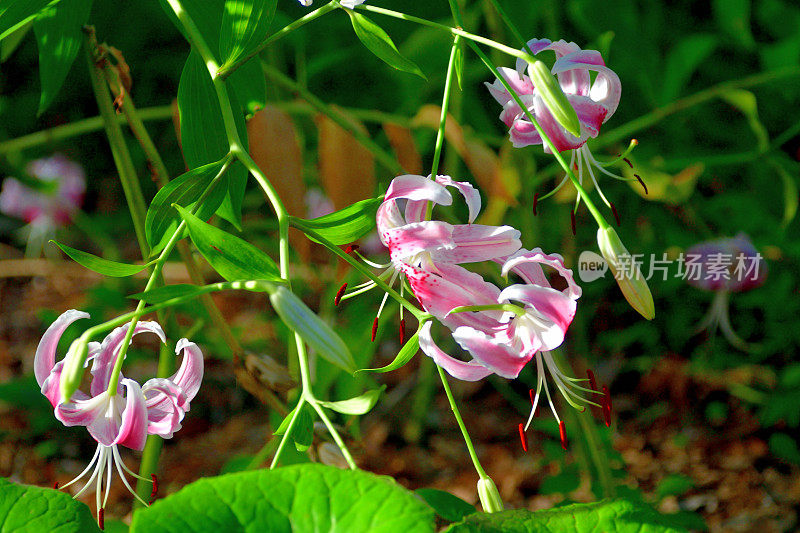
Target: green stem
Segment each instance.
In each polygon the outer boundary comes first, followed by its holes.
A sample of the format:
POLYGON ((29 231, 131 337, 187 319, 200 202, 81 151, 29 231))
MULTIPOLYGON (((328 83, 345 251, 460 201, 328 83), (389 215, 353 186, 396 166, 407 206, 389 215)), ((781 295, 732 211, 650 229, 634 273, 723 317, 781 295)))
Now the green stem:
POLYGON ((382 165, 388 170, 396 174, 402 174, 402 169, 394 156, 385 150, 351 122, 345 114, 326 103, 302 86, 278 70, 262 61, 262 69, 264 73, 279 85, 298 95, 315 109, 329 118, 335 123, 352 135, 355 139, 372 153, 378 161, 382 165))
POLYGON ((298 403, 292 413, 292 417, 281 439, 272 461, 269 468, 274 469, 277 465, 284 449, 287 443, 291 440, 290 436, 299 417, 301 410, 306 402, 305 398, 302 394, 299 399, 298 403))
POLYGON ((452 411, 465 441, 470 457, 477 472, 481 478, 489 478, 482 466, 478 458, 471 439, 456 403, 448 382, 444 371, 441 367, 437 365, 437 369, 452 411))
MULTIPOLYGON (((445 136, 445 130, 452 86, 452 81, 455 68, 455 61, 460 43, 461 37, 457 35, 454 39, 449 58, 442 101, 441 111, 434 152, 430 175, 431 179, 435 179, 437 174, 443 145, 445 136)), ((433 206, 429 202, 429 209, 433 206)))
POLYGON ((357 469, 354 459, 337 431, 319 403, 312 400, 311 404, 327 428, 343 455, 349 467, 353 470, 357 469))
MULTIPOLYGON (((80 120, 48 129, 39 131, 20 137, 0 142, 0 155, 8 153, 21 151, 30 148, 71 138, 103 129, 105 125, 104 117, 97 116, 80 120)), ((172 106, 166 105, 146 108, 139 110, 139 115, 142 121, 164 120, 172 118, 172 106)), ((115 121, 122 123, 127 120, 123 115, 113 116, 115 121)))
POLYGON ((471 47, 491 72, 503 85, 531 122, 558 162, 565 171, 581 198, 596 221, 600 229, 605 229, 609 227, 608 223, 594 204, 588 194, 578 181, 572 170, 556 147, 523 102, 520 97, 503 76, 498 75, 497 69, 490 60, 480 49, 476 44, 470 43, 471 47))
POLYGON ((265 48, 279 39, 321 16, 334 10, 337 8, 337 1, 332 1, 327 4, 311 12, 282 28, 271 35, 263 41, 251 52, 247 55, 237 60, 229 65, 224 65, 216 71, 215 76, 224 80, 243 64, 264 50, 265 48))

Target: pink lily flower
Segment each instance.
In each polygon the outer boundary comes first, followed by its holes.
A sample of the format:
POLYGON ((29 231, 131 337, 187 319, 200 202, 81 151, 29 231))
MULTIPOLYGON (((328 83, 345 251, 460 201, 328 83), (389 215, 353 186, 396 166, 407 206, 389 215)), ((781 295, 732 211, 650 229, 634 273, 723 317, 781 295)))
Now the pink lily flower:
MULTIPOLYGON (((478 191, 469 183, 456 181, 448 176, 440 175, 434 180, 418 175, 402 175, 393 179, 376 214, 378 234, 383 245, 389 249, 390 262, 386 264, 373 263, 354 250, 355 254, 371 267, 385 269, 379 276, 391 285, 411 267, 434 271, 447 265, 485 261, 507 256, 520 249, 519 231, 509 226, 493 226, 473 224, 480 211, 481 201, 478 191), (425 220, 429 204, 448 206, 452 204, 453 198, 447 187, 455 188, 464 198, 468 208, 468 224, 452 224, 437 220, 425 220)), ((370 281, 354 288, 352 292, 344 295, 341 289, 336 301, 354 296, 372 288, 376 285, 370 281)), ((385 296, 378 313, 378 318, 386 300, 385 296)))
POLYGON ((52 186, 52 190, 42 190, 34 189, 12 177, 8 177, 4 180, 0 197, 0 212, 12 217, 24 220, 29 224, 26 229, 29 245, 41 248, 41 243, 59 227, 68 224, 82 203, 86 185, 83 167, 59 154, 47 158, 39 159, 29 163, 26 170, 30 176, 52 186))
MULTIPOLYGON (((594 170, 619 180, 628 180, 605 169, 623 158, 601 163, 594 157, 586 144, 587 140, 598 136, 602 125, 616 112, 621 94, 621 82, 616 73, 606 66, 600 52, 593 50, 582 50, 575 43, 562 40, 553 42, 548 39, 532 39, 526 45, 535 56, 544 51, 553 51, 557 58, 550 72, 556 76, 569 104, 574 108, 580 123, 580 136, 576 137, 559 124, 537 91, 530 76, 524 74, 527 64, 523 59, 517 59, 516 69, 499 68, 498 72, 517 94, 559 152, 572 150, 569 166, 577 170, 579 183, 583 183, 584 166, 605 204, 612 205, 603 194, 598 185, 594 170), (591 82, 591 72, 597 72, 595 80, 591 82)), ((486 83, 489 92, 503 107, 500 118, 510 130, 510 138, 514 147, 523 147, 531 145, 543 145, 544 153, 551 153, 550 147, 546 144, 524 112, 499 80, 495 80, 492 84, 486 83)), ((560 189, 566 181, 566 176, 554 190, 560 189)), ((627 154, 636 144, 633 140, 627 154)))
POLYGON ((767 273, 767 267, 763 257, 756 249, 746 234, 740 233, 735 237, 703 242, 688 249, 685 255, 685 275, 687 283, 699 289, 715 293, 709 310, 697 328, 698 332, 709 328, 713 332, 719 327, 726 339, 734 346, 746 352, 753 348, 734 331, 730 321, 729 310, 729 293, 745 292, 758 287, 764 283, 767 273))
MULTIPOLYGON (((138 499, 147 505, 135 492, 126 478, 125 472, 136 478, 143 479, 124 465, 117 446, 123 446, 136 450, 143 450, 148 433, 170 439, 181 426, 181 422, 200 386, 203 374, 203 355, 198 347, 186 339, 178 341, 175 352, 184 354, 179 370, 169 378, 152 378, 142 385, 121 375, 117 394, 110 395, 108 389, 113 368, 130 324, 115 328, 102 342, 89 342, 87 363, 92 362, 90 392, 77 391, 69 402, 60 402, 60 381, 64 360, 55 362, 57 344, 66 328, 76 320, 90 317, 87 313, 75 310, 67 310, 47 329, 38 346, 34 361, 34 373, 43 393, 54 407, 55 417, 67 426, 85 426, 98 445, 95 454, 86 469, 62 488, 72 485, 92 470, 89 480, 75 496, 79 497, 96 481, 97 508, 100 513, 107 503, 112 472, 115 467, 127 489, 138 499), (104 472, 105 476, 105 495, 101 504, 104 472)), ((153 333, 166 343, 164 332, 156 322, 141 321, 135 326, 134 335, 145 332, 153 333)))

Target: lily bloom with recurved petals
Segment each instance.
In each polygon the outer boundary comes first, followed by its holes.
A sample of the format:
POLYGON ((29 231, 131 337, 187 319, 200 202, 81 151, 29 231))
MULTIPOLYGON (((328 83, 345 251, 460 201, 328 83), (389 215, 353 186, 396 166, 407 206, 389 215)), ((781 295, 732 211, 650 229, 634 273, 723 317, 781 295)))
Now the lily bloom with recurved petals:
MULTIPOLYGON (((119 326, 101 342, 89 343, 87 363, 92 362, 89 394, 78 390, 67 403, 60 401, 60 381, 64 360, 55 362, 57 344, 66 328, 77 320, 90 317, 87 313, 75 310, 67 310, 44 333, 37 349, 34 362, 34 373, 43 393, 54 407, 56 418, 67 426, 85 426, 98 445, 95 454, 86 469, 62 488, 77 482, 92 470, 89 480, 75 496, 81 496, 95 481, 98 513, 104 508, 108 497, 110 478, 115 467, 127 489, 135 496, 139 498, 126 479, 125 473, 140 478, 122 462, 118 446, 124 446, 136 450, 143 450, 148 433, 170 438, 181 427, 180 423, 199 389, 203 374, 203 355, 198 347, 184 338, 177 343, 176 353, 184 355, 179 370, 169 378, 152 378, 141 387, 136 381, 120 376, 119 386, 113 395, 108 389, 114 366, 125 338, 129 325, 119 326), (100 505, 105 473, 105 495, 100 505)), ((134 335, 145 332, 155 333, 162 342, 166 341, 163 331, 156 322, 141 321, 135 326, 134 335)))

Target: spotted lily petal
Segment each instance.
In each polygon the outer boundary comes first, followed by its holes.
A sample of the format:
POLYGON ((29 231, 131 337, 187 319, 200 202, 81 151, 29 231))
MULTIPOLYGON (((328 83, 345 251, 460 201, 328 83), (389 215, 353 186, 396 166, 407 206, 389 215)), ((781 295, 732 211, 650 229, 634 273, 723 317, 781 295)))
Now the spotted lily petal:
POLYGON ((453 226, 451 238, 454 246, 449 248, 444 248, 431 254, 434 262, 457 263, 468 263, 486 261, 499 257, 504 257, 515 253, 521 247, 520 232, 511 226, 492 226, 472 224, 453 226))
POLYGON ((476 362, 499 376, 511 379, 516 378, 521 370, 534 355, 534 351, 525 352, 521 353, 499 336, 488 335, 482 331, 469 327, 464 326, 456 328, 453 333, 453 337, 459 345, 470 353, 476 362))
POLYGON ((467 381, 477 381, 491 374, 492 372, 475 361, 469 362, 460 361, 447 354, 438 347, 431 337, 431 332, 432 322, 428 321, 422 327, 419 332, 419 344, 424 353, 433 359, 435 363, 446 371, 455 378, 467 381))

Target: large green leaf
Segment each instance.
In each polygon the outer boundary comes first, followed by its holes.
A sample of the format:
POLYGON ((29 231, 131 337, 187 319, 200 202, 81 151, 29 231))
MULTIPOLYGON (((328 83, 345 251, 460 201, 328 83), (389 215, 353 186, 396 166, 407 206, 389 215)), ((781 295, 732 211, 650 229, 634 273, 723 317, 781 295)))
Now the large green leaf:
POLYGON ((475 507, 458 497, 448 492, 431 488, 420 488, 414 492, 425 500, 436 512, 439 516, 448 521, 452 522, 462 520, 467 516, 477 512, 475 507))
POLYGON ((219 40, 219 50, 225 67, 253 52, 268 35, 270 25, 275 13, 277 0, 227 0, 225 1, 219 40))
MULTIPOLYGON (((193 168, 219 161, 229 152, 230 144, 227 138, 220 104, 208 70, 197 52, 192 51, 189 56, 182 72, 178 89, 178 102, 180 121, 181 145, 187 166, 193 168)), ((237 166, 228 171, 228 189, 218 214, 239 228, 241 220, 241 206, 247 179, 247 173, 245 167, 237 166)), ((232 107, 234 121, 240 140, 246 144, 246 129, 244 120, 234 91, 228 91, 232 107)))
POLYGON ((49 5, 55 5, 59 0, 6 0, 0 3, 0 41, 32 20, 41 11, 49 5))
POLYGON ((533 512, 525 510, 514 510, 491 514, 477 513, 469 516, 461 522, 450 526, 446 531, 450 533, 521 533, 570 531, 578 533, 604 531, 619 533, 664 533, 686 531, 677 521, 666 515, 662 515, 645 505, 622 499, 585 504, 574 504, 558 508, 533 512))
POLYGON ((148 265, 129 264, 108 260, 94 255, 90 253, 75 249, 54 240, 52 240, 62 251, 75 261, 85 267, 95 272, 112 277, 125 277, 133 275, 145 269, 148 265))
POLYGON ((39 49, 39 67, 41 83, 41 95, 38 112, 41 114, 53 101, 61 87, 82 45, 83 39, 82 27, 86 24, 92 4, 92 0, 62 0, 54 5, 47 7, 35 20, 33 27, 39 49))
MULTIPOLYGON (((151 248, 151 256, 159 253, 171 238, 181 221, 181 217, 173 207, 174 203, 187 209, 191 210, 223 167, 223 161, 217 161, 192 170, 176 178, 160 189, 152 201, 146 215, 145 226, 145 232, 148 243, 151 248)), ((224 199, 227 189, 227 174, 221 179, 204 199, 196 213, 199 218, 206 220, 216 212, 224 199)))
POLYGON ((302 219, 291 217, 290 224, 302 231, 306 229, 311 230, 335 245, 341 245, 348 244, 364 236, 376 226, 376 212, 383 198, 375 198, 360 201, 336 212, 313 219, 302 219))
POLYGON ((304 464, 284 467, 278 469, 236 473, 200 480, 134 514, 130 533, 189 533, 213 530, 281 533, 323 531, 335 531, 351 533, 418 533, 434 531, 434 518, 432 509, 412 493, 388 478, 361 471, 342 470, 319 464, 304 464))
POLYGON ((278 267, 268 255, 249 243, 235 236, 204 222, 180 206, 174 206, 186 222, 191 239, 208 262, 221 276, 229 281, 248 280, 264 280, 281 281, 278 267))
POLYGON ((398 50, 391 39, 382 28, 365 16, 355 11, 347 9, 347 13, 350 17, 352 25, 357 36, 364 46, 380 59, 394 68, 402 71, 417 75, 424 79, 427 79, 423 73, 415 63, 402 55, 398 50))
POLYGON ((96 532, 100 531, 88 507, 84 504, 73 499, 69 494, 52 489, 13 483, 0 477, 0 531, 7 532, 39 531, 43 532, 76 533, 96 532))

